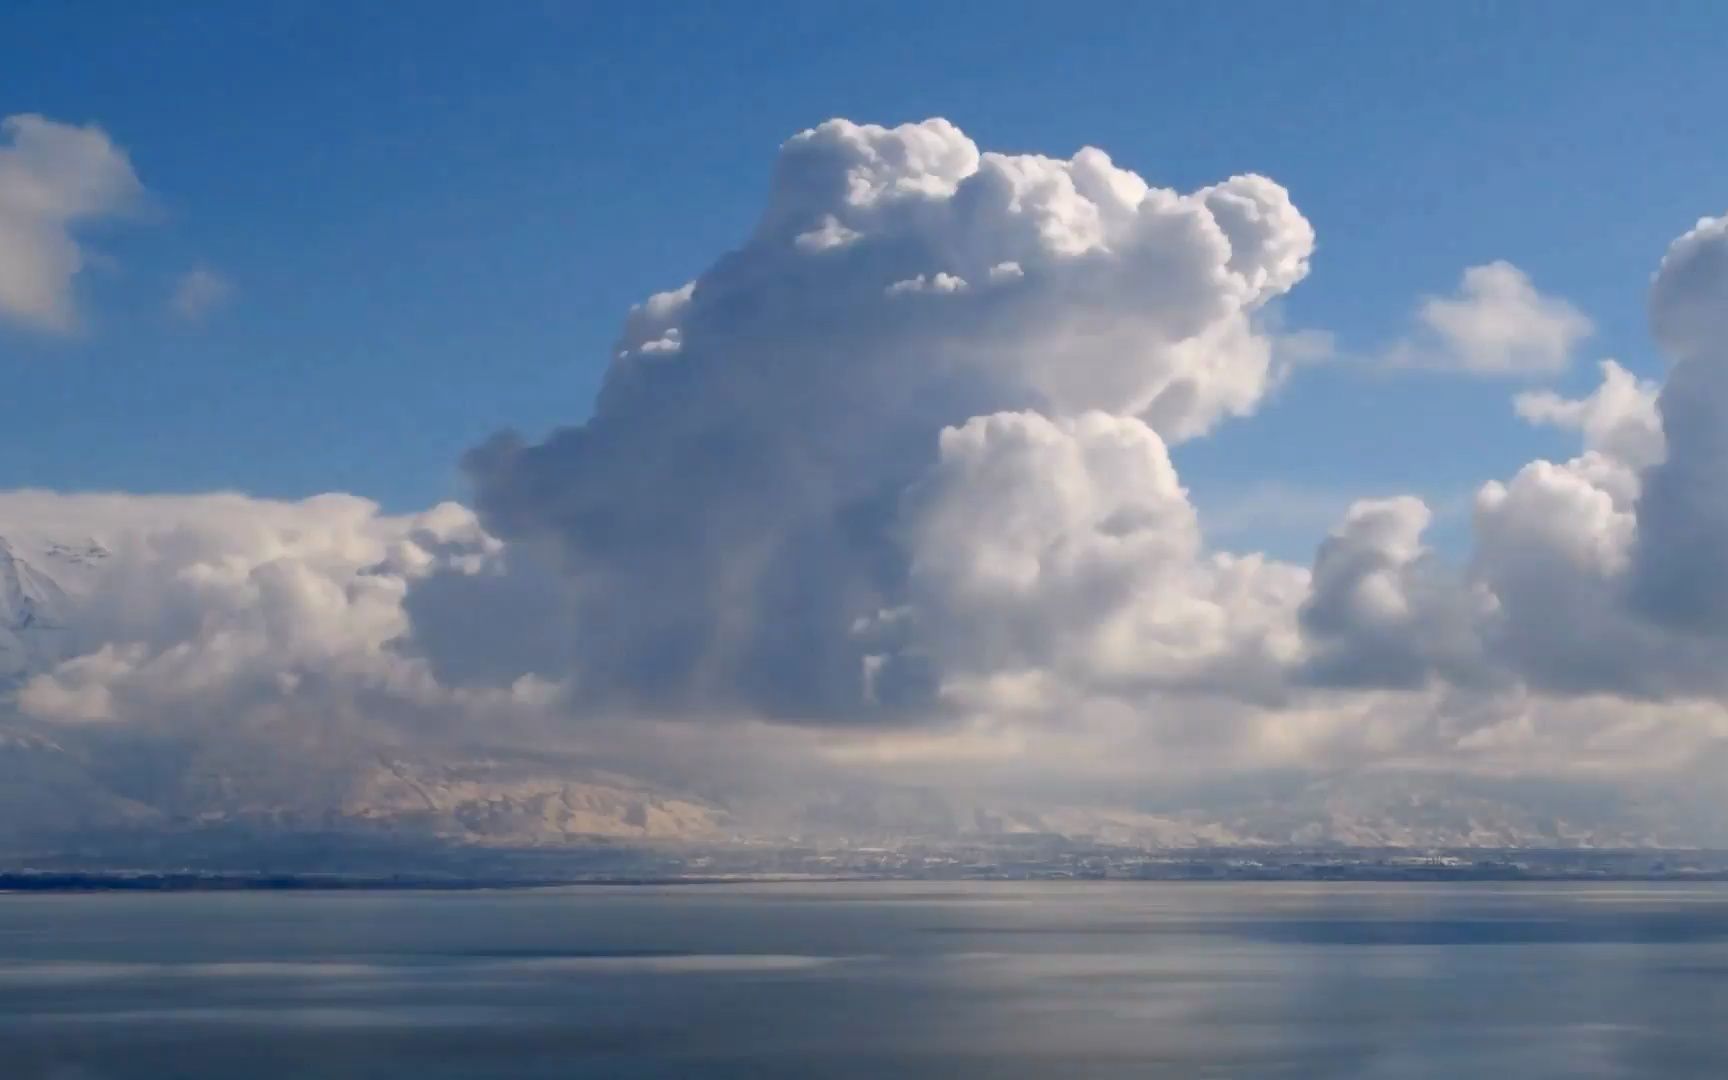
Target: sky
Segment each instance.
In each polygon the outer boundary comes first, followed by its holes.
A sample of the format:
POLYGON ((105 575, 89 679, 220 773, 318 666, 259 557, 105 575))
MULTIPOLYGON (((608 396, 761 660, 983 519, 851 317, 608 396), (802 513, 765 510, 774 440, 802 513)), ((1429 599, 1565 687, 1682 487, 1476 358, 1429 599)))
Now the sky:
POLYGON ((1692 835, 1728 836, 1713 769, 1728 751, 1728 357, 1728 161, 1718 152, 1725 11, 1673 4, 1662 21, 1610 4, 1276 7, 913 5, 558 5, 370 7, 22 3, 0 18, 0 535, 9 545, 0 606, 0 721, 171 739, 432 742, 475 735, 568 743, 611 768, 669 779, 824 775, 1141 799, 1170 783, 1374 769, 1687 795, 1692 835))
MULTIPOLYGON (((59 4, 10 4, 0 45, 0 97, 7 111, 100 125, 132 159, 148 204, 87 230, 98 264, 78 277, 79 330, 55 337, 0 328, 0 485, 131 491, 235 490, 278 497, 353 490, 400 510, 464 494, 454 461, 500 426, 537 434, 582 416, 595 394, 624 310, 647 294, 682 283, 747 234, 765 194, 769 156, 789 135, 833 116, 890 124, 943 115, 989 147, 1063 155, 1093 144, 1155 183, 1186 189, 1251 170, 1285 184, 1322 237, 1311 277, 1284 305, 1288 325, 1332 332, 1346 350, 1372 352, 1399 334, 1418 297, 1452 289, 1462 267, 1506 258, 1589 313, 1598 330, 1584 350, 1654 373, 1641 295, 1661 245, 1716 202, 1725 166, 1708 144, 1728 82, 1715 47, 1728 20, 1716 5, 1685 5, 1688 34, 1611 4, 1246 6, 1073 4, 1060 17, 1010 5, 873 5, 869 17, 826 5, 508 5, 425 4, 407 21, 385 7, 59 4), (166 311, 178 276, 201 269, 221 276, 227 295, 194 324, 166 311)), ((1555 445, 1511 416, 1499 385, 1323 372, 1290 383, 1248 424, 1182 455, 1189 485, 1256 541, 1305 554, 1346 492, 1418 489, 1442 501, 1463 499, 1481 476, 1555 445)))

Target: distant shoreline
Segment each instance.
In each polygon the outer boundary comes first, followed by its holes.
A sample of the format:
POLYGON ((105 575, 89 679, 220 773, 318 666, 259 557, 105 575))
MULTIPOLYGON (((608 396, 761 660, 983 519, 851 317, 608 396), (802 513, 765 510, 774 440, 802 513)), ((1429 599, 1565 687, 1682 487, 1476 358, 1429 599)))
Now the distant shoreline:
POLYGON ((530 879, 438 878, 406 875, 379 877, 310 874, 172 873, 134 872, 0 872, 0 894, 133 892, 138 893, 200 892, 459 891, 520 890, 592 886, 658 886, 681 885, 822 883, 892 879, 852 877, 807 877, 791 875, 650 877, 638 876, 530 879))
POLYGON ((335 875, 112 872, 0 872, 0 895, 125 893, 514 891, 589 886, 634 887, 859 883, 952 884, 1106 883, 1127 884, 1465 884, 1469 883, 1500 884, 1728 884, 1728 872, 1654 874, 1566 872, 1547 873, 1485 872, 1480 868, 1392 870, 1352 866, 1346 873, 1330 867, 1281 874, 1141 877, 1003 876, 951 877, 876 875, 816 877, 789 875, 679 876, 659 877, 634 876, 532 879, 463 879, 396 875, 380 877, 335 875))

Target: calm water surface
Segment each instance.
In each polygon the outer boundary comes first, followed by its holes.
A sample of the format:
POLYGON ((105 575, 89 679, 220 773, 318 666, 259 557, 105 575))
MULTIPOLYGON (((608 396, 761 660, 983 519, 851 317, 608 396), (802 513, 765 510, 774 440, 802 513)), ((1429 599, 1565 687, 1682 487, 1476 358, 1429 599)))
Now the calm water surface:
POLYGON ((1728 1076, 1728 888, 1699 886, 1026 884, 856 884, 582 888, 530 892, 0 896, 0 1077, 88 1080, 118 1077, 374 1078, 573 1077, 1537 1077, 1728 1076))

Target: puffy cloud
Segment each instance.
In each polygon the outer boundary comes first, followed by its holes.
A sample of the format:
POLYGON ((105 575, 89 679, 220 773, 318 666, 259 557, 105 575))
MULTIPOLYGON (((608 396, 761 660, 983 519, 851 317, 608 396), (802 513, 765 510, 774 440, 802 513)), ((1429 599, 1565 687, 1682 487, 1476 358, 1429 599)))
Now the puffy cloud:
POLYGON ((177 318, 189 323, 201 323, 229 300, 233 292, 233 285, 226 277, 208 268, 198 267, 182 275, 175 284, 170 301, 170 309, 177 318))
POLYGON ((1728 317, 1722 302, 1724 282, 1728 282, 1728 215, 1716 218, 1701 218, 1695 227, 1674 241, 1662 260, 1650 297, 1651 325, 1656 339, 1671 356, 1680 361, 1720 356, 1721 344, 1728 335, 1728 317))
POLYGON ((86 261, 85 252, 73 232, 81 225, 126 211, 140 198, 143 189, 127 157, 98 127, 66 125, 30 113, 0 119, 0 316, 41 330, 66 331, 76 323, 72 281, 86 261))
POLYGON ((1475 498, 1473 546, 1466 564, 1452 567, 1420 544, 1428 513, 1420 503, 1409 498, 1359 504, 1321 548, 1302 620, 1310 651, 1306 677, 1320 685, 1454 689, 1491 697, 1514 692, 1561 696, 1596 695, 1655 701, 1728 691, 1714 648, 1648 618, 1635 601, 1635 555, 1644 523, 1643 483, 1663 461, 1663 432, 1652 412, 1651 388, 1609 362, 1600 389, 1573 402, 1552 394, 1520 395, 1517 408, 1530 419, 1576 428, 1584 438, 1585 452, 1565 462, 1533 461, 1508 480, 1485 483, 1475 498))
MULTIPOLYGON (((1326 682, 1349 682, 1351 672, 1402 672, 1403 684, 1508 689, 1564 698, 1589 695, 1672 705, 1728 692, 1717 638, 1728 629, 1728 590, 1720 584, 1728 570, 1728 492, 1722 477, 1728 473, 1728 385, 1712 318, 1728 299, 1724 232, 1710 219, 1674 243, 1657 278, 1650 303, 1656 336, 1677 360, 1661 391, 1611 361, 1602 363, 1602 383, 1591 395, 1572 401, 1548 391, 1517 395, 1514 407, 1528 420, 1577 430, 1584 452, 1567 462, 1532 461, 1507 481, 1486 483, 1476 498, 1473 552, 1451 584, 1429 589, 1413 604, 1403 568, 1428 561, 1415 554, 1416 514, 1383 514, 1377 531, 1346 525, 1322 550, 1303 622, 1326 682), (1475 641, 1470 650, 1438 645, 1409 629, 1435 620, 1452 630, 1441 641, 1475 641), (1444 598, 1478 597, 1461 606, 1444 598)), ((1398 680, 1367 680, 1372 685, 1399 685, 1398 680)))
POLYGON ((1356 502, 1320 548, 1314 565, 1312 590, 1301 610, 1301 625, 1313 649, 1306 676, 1322 685, 1417 688, 1436 675, 1474 683, 1482 667, 1481 622, 1497 606, 1493 595, 1458 578, 1421 543, 1432 516, 1422 500, 1404 497, 1356 502))
POLYGON ((1539 459, 1524 466, 1508 482, 1490 481, 1477 493, 1471 573, 1499 602, 1495 624, 1487 628, 1493 656, 1515 677, 1547 691, 1661 696, 1681 685, 1696 687, 1701 666, 1689 645, 1672 642, 1628 609, 1626 580, 1636 535, 1642 471, 1664 459, 1664 436, 1655 405, 1656 387, 1605 360, 1601 386, 1583 399, 1567 400, 1549 391, 1517 395, 1514 406, 1524 418, 1579 431, 1585 452, 1562 464, 1539 459))
POLYGON ((1658 463, 1665 456, 1665 441, 1657 404, 1658 384, 1640 379, 1612 360, 1603 360, 1600 365, 1603 383, 1585 399, 1566 399, 1551 391, 1535 391, 1518 394, 1513 401, 1518 415, 1535 424, 1546 424, 1581 432, 1586 449, 1604 453, 1638 470, 1658 463))
POLYGON ((905 523, 910 561, 909 606, 890 613, 893 626, 911 634, 915 656, 931 657, 950 680, 1058 679, 1078 692, 1141 696, 1151 689, 1175 690, 1232 685, 1232 693, 1250 692, 1297 649, 1290 613, 1307 580, 1300 569, 1204 553, 1196 517, 1159 436, 1140 419, 1092 412, 1054 421, 1036 413, 1007 413, 975 418, 941 434, 937 463, 908 493, 905 523))
POLYGON ((576 590, 557 570, 556 557, 521 542, 508 549, 475 554, 464 547, 459 555, 428 554, 425 572, 413 578, 404 600, 404 613, 412 626, 412 642, 402 642, 403 650, 425 659, 438 680, 449 686, 510 686, 525 677, 555 683, 567 677, 577 650, 576 590))
POLYGON ((311 726, 331 722, 345 709, 352 723, 369 723, 362 700, 381 711, 390 700, 427 713, 456 706, 419 662, 395 647, 409 626, 402 604, 409 580, 445 567, 476 569, 498 548, 465 509, 448 503, 419 515, 385 516, 369 501, 339 494, 286 503, 228 495, 162 497, 14 492, 0 495, 0 533, 69 585, 58 615, 64 659, 24 681, 16 700, 24 715, 59 722, 110 721, 176 730, 244 723, 271 710, 294 713, 311 726), (71 548, 54 538, 80 538, 71 548))
POLYGON ((1594 329, 1588 317, 1564 300, 1540 293, 1522 270, 1508 262, 1500 261, 1466 269, 1456 296, 1427 298, 1418 309, 1419 335, 1393 348, 1394 362, 1495 376, 1551 375, 1565 369, 1577 347, 1594 329))
MULTIPOLYGON (((1314 232, 1275 182, 1241 176, 1187 195, 1153 187, 1091 148, 1068 160, 983 152, 952 124, 935 120, 891 129, 833 121, 796 136, 782 148, 766 210, 749 241, 682 289, 653 297, 630 315, 591 421, 534 444, 503 435, 469 455, 479 511, 489 529, 561 575, 572 615, 568 672, 590 705, 653 714, 757 712, 797 721, 855 720, 883 713, 882 643, 856 631, 922 596, 960 598, 967 586, 932 583, 933 553, 909 550, 909 536, 931 541, 928 521, 907 522, 905 501, 934 465, 951 468, 971 418, 1032 410, 1058 427, 1095 410, 1132 425, 1160 449, 1255 408, 1275 376, 1273 344, 1256 313, 1306 275, 1314 232)), ((906 695, 890 712, 903 718, 937 676, 911 677, 909 652, 894 663, 906 695)))
POLYGON ((116 714, 113 686, 132 676, 145 657, 142 646, 121 647, 104 645, 94 651, 67 659, 52 670, 35 676, 20 689, 18 703, 25 715, 57 722, 110 722, 122 718, 116 714))
POLYGON ((1476 549, 1471 564, 1476 580, 1499 601, 1496 623, 1487 629, 1493 657, 1512 676, 1544 690, 1563 693, 1619 693, 1630 696, 1660 690, 1681 657, 1625 612, 1623 581, 1637 524, 1633 510, 1638 488, 1637 474, 1624 463, 1594 450, 1566 463, 1532 461, 1506 483, 1489 482, 1478 495, 1475 514, 1476 549))

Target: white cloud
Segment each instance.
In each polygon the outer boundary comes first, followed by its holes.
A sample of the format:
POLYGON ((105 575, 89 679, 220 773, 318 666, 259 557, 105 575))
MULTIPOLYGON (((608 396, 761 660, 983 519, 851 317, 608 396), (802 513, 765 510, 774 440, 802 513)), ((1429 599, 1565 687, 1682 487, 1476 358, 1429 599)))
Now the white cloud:
MULTIPOLYGON (((1318 635, 1334 661, 1333 681, 1397 670, 1407 685, 1441 684, 1499 696, 1518 688, 1545 701, 1591 695, 1643 702, 1647 717, 1700 696, 1720 701, 1728 690, 1720 644, 1728 626, 1728 490, 1722 477, 1728 474, 1728 379, 1723 379, 1716 313, 1728 305, 1728 234, 1710 219, 1672 245, 1651 294, 1655 335, 1677 360, 1660 392, 1610 361, 1602 364, 1603 384, 1587 397, 1571 401, 1549 392, 1518 395, 1514 406, 1527 419, 1578 430, 1584 452, 1566 462, 1531 461, 1507 481, 1484 484, 1476 501, 1474 549, 1467 565, 1452 572, 1453 585, 1429 591, 1433 603, 1410 605, 1406 590, 1384 574, 1404 564, 1408 545, 1371 544, 1362 580, 1392 581, 1380 590, 1412 612, 1446 610, 1445 597, 1475 593, 1486 602, 1454 614, 1446 640, 1478 642, 1472 650, 1443 647, 1380 627, 1371 633, 1318 635)), ((1317 567, 1315 604, 1326 604, 1328 575, 1317 567)), ((1369 618, 1335 620, 1342 626, 1371 628, 1369 618)), ((1678 735, 1650 728, 1651 739, 1678 735)))
POLYGON ((907 494, 905 525, 910 555, 910 605, 896 615, 912 656, 933 658, 947 683, 975 687, 980 679, 1067 683, 1064 694, 1108 693, 1140 697, 1152 690, 1235 683, 1248 694, 1298 648, 1291 612, 1307 581, 1298 568, 1206 554, 1195 515, 1159 436, 1139 419, 1092 412, 1056 421, 1031 412, 978 417, 942 433, 937 464, 907 494))
POLYGON ((1261 309, 1305 276, 1314 233, 1279 185, 1246 175, 1188 194, 1154 188, 1092 148, 1065 160, 984 152, 950 123, 935 120, 891 129, 833 121, 794 137, 782 149, 768 205, 751 239, 680 290, 653 298, 630 317, 592 420, 533 446, 505 436, 470 455, 482 518, 513 545, 556 548, 576 614, 568 670, 592 706, 662 714, 751 711, 814 723, 853 722, 938 708, 911 690, 936 691, 939 673, 909 674, 910 653, 866 676, 867 660, 881 649, 850 630, 908 604, 913 561, 902 501, 973 417, 1031 411, 1060 427, 1094 411, 1139 428, 1158 446, 1196 437, 1256 407, 1274 380, 1274 342, 1258 325, 1261 309))
POLYGON ((466 510, 449 503, 419 515, 387 516, 369 501, 339 494, 283 503, 234 495, 187 496, 63 495, 30 491, 0 493, 0 533, 42 565, 68 578, 66 545, 50 538, 77 537, 76 551, 90 550, 58 618, 64 625, 66 659, 27 679, 17 699, 23 714, 48 721, 111 721, 180 728, 243 723, 262 710, 282 709, 328 718, 362 699, 395 700, 417 710, 454 706, 419 662, 393 647, 409 628, 402 604, 408 581, 441 568, 471 568, 498 548, 466 510))
POLYGON ((1600 451, 1638 470, 1658 463, 1665 455, 1665 441, 1657 406, 1658 384, 1640 379, 1612 360, 1603 360, 1600 366, 1603 377, 1601 385, 1589 396, 1575 400, 1565 399, 1551 391, 1525 392, 1516 396, 1513 404, 1518 415, 1533 423, 1550 425, 1582 432, 1586 449, 1600 451))
POLYGON ((1309 677, 1325 685, 1419 688, 1437 675, 1467 680, 1481 667, 1481 621, 1497 606, 1493 595, 1457 578, 1421 542, 1432 515, 1419 498, 1401 497, 1357 502, 1321 547, 1315 561, 1312 592, 1303 604, 1300 621, 1314 652, 1308 661, 1309 677))
POLYGON ((205 267, 198 267, 182 275, 176 282, 170 301, 170 309, 177 318, 189 323, 201 323, 229 300, 233 292, 233 285, 226 277, 205 267))
POLYGON ((962 278, 943 272, 939 272, 929 276, 923 274, 890 284, 885 291, 888 296, 904 295, 910 293, 935 293, 939 294, 963 291, 969 287, 968 283, 962 278))
POLYGON ((1568 365, 1577 346, 1594 331, 1591 320, 1565 300, 1540 293, 1523 270, 1505 261, 1467 268, 1455 296, 1426 298, 1416 314, 1420 333, 1392 348, 1391 359, 1395 363, 1492 376, 1528 376, 1556 374, 1568 365))
POLYGON ((821 252, 844 247, 860 238, 861 234, 842 225, 836 217, 828 215, 816 227, 795 237, 794 244, 799 250, 807 252, 821 252))
POLYGON ((1706 217, 1672 244, 1663 259, 1650 298, 1652 329, 1657 340, 1677 361, 1716 355, 1728 333, 1728 312, 1724 311, 1721 294, 1728 277, 1728 215, 1714 218, 1706 217))
POLYGON ((36 115, 23 114, 0 120, 0 316, 39 330, 65 332, 77 324, 72 281, 86 262, 86 252, 74 233, 80 226, 125 212, 136 203, 144 191, 127 157, 98 127, 65 125, 36 115))

